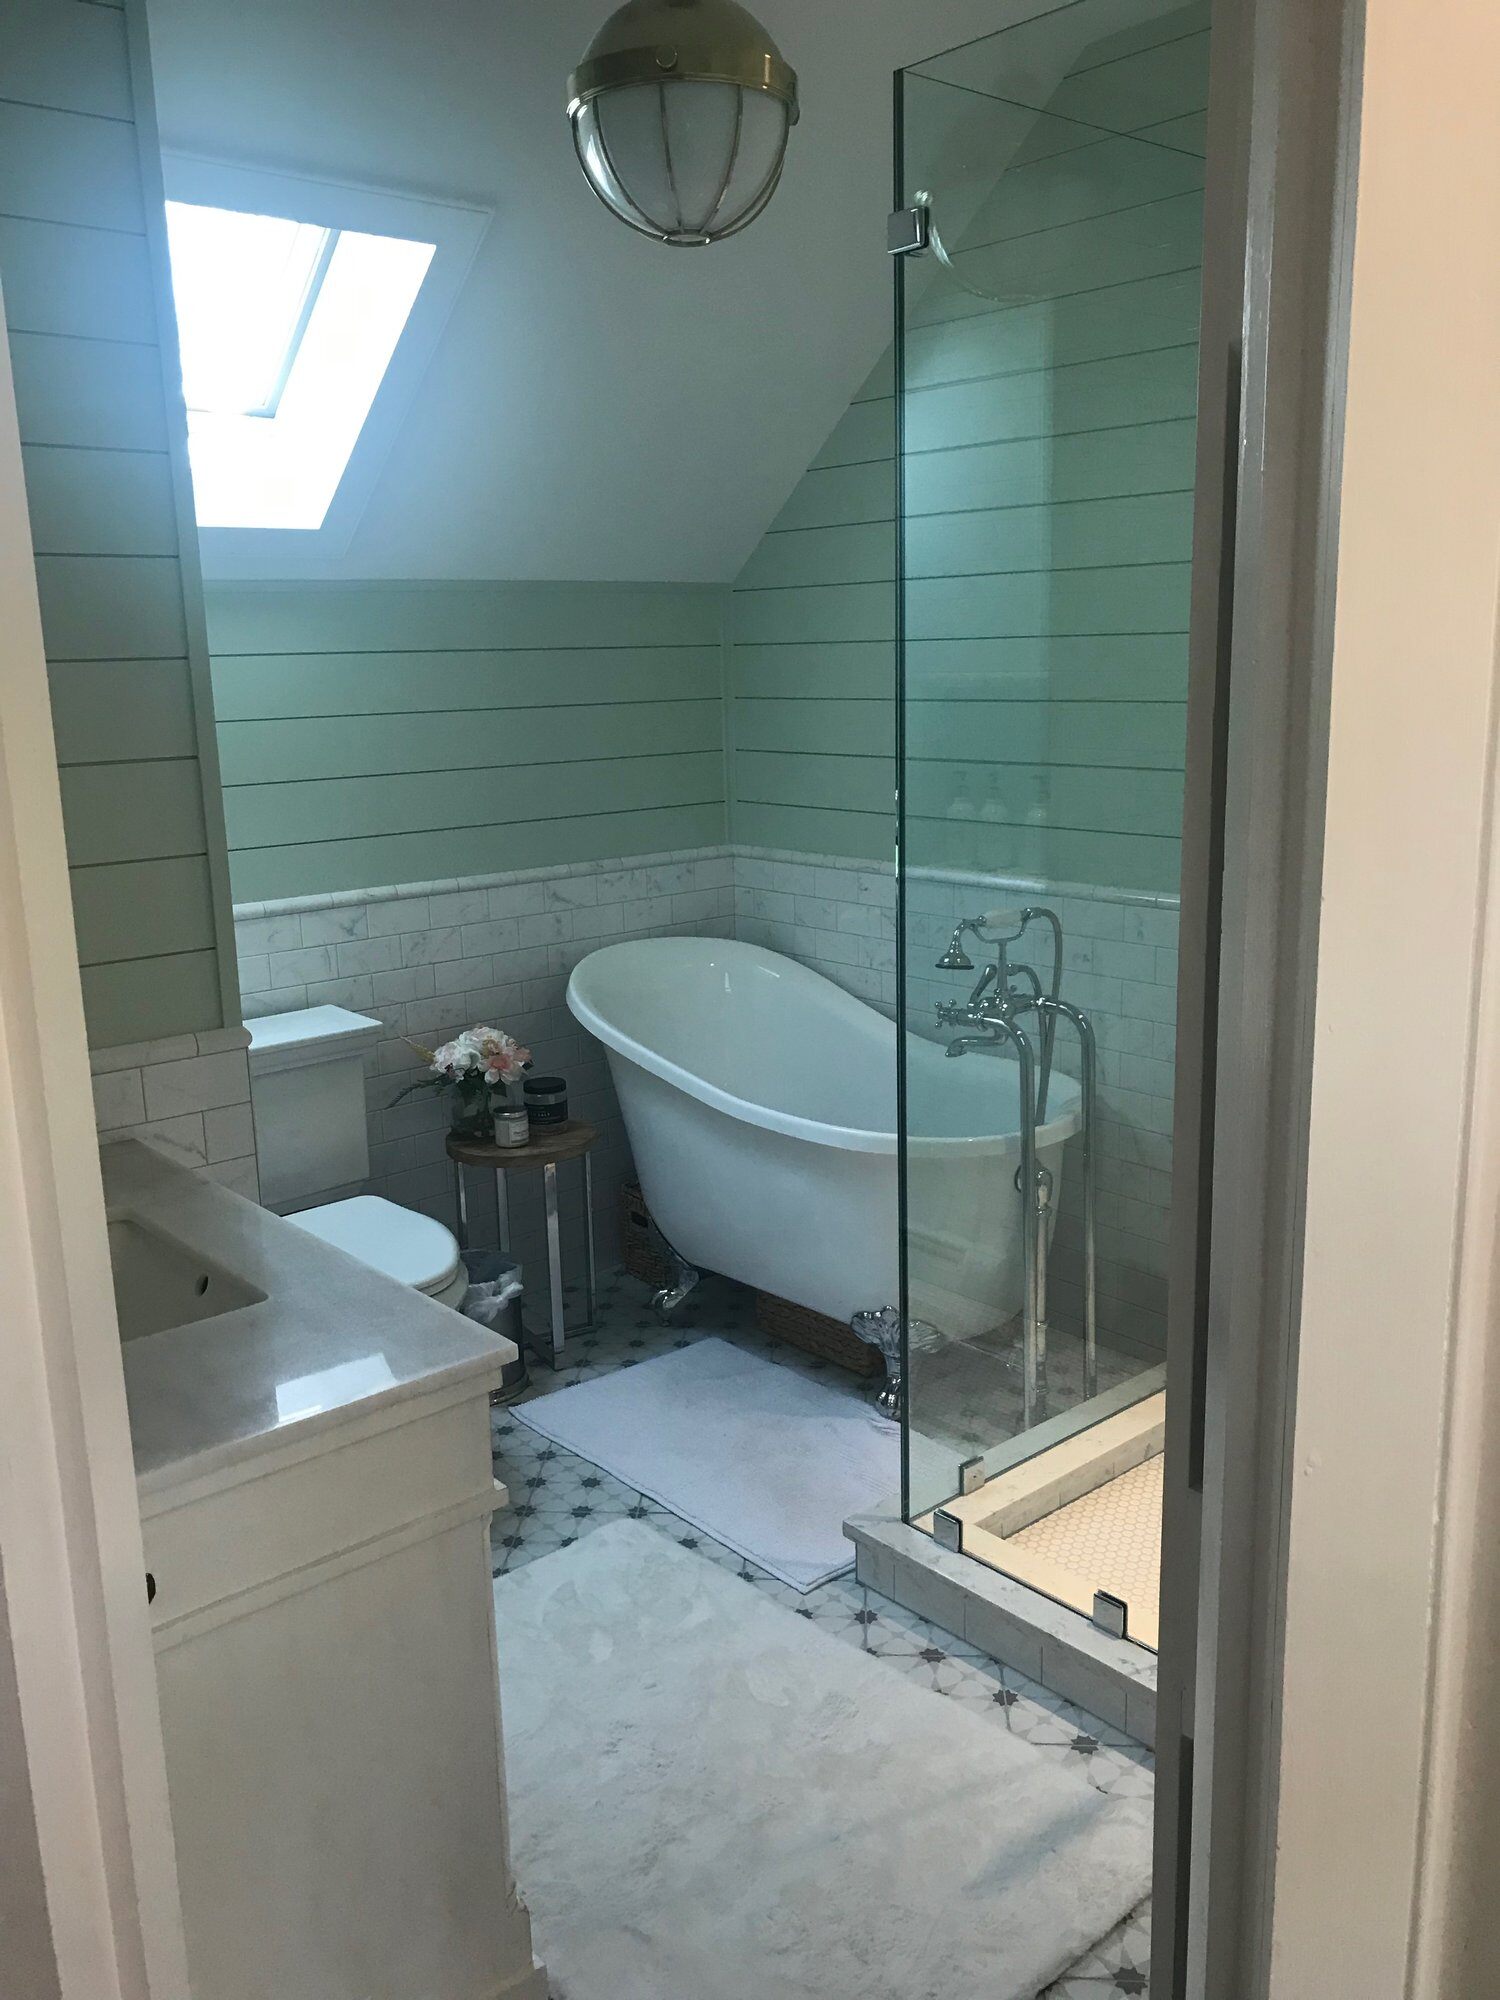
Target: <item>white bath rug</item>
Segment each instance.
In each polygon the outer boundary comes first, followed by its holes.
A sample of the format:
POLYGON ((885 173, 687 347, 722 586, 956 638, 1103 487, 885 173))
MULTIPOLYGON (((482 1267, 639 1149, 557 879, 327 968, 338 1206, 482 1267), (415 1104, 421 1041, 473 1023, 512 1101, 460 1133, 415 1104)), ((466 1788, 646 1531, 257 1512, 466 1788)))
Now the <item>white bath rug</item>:
POLYGON ((852 1567, 853 1551, 841 1532, 844 1520, 887 1499, 900 1483, 898 1428, 862 1399, 843 1394, 718 1338, 709 1339, 513 1408, 515 1418, 653 1499, 803 1593, 852 1567))
POLYGON ((495 1595, 515 1872, 558 2000, 1031 2000, 1129 1913, 1150 1888, 1150 1810, 1143 1801, 1109 1799, 1018 1736, 904 1677, 644 1524, 624 1520, 496 1581, 495 1595))

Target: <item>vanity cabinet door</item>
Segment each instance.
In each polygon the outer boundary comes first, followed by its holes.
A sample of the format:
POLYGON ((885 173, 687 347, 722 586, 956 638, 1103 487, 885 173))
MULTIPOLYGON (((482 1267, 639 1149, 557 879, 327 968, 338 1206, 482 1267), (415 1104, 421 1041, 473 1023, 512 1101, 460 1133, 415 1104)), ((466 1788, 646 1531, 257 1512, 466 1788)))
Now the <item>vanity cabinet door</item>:
POLYGON ((163 1725, 193 1990, 203 2000, 542 2000, 524 1915, 509 1875, 487 1520, 497 1497, 490 1477, 487 1407, 482 1397, 442 1413, 443 1423, 377 1434, 281 1468, 200 1506, 175 1509, 170 1562, 159 1540, 152 1553, 163 1602, 178 1561, 197 1578, 220 1556, 237 1589, 172 1619, 157 1635, 163 1725), (296 1520, 297 1560, 267 1577, 268 1523, 296 1520), (248 1515, 241 1535, 219 1503, 239 1492, 248 1515), (445 1462, 422 1467, 414 1443, 441 1447, 445 1462), (442 1503, 421 1515, 405 1503, 421 1492, 442 1503), (463 1494, 452 1493, 454 1458, 465 1468, 463 1494))

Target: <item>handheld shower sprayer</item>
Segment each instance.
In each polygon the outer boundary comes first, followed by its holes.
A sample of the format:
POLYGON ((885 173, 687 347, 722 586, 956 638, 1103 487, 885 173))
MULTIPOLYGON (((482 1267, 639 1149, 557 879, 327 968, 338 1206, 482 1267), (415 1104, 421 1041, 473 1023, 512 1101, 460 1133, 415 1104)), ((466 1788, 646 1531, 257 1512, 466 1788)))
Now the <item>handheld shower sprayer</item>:
POLYGON ((948 950, 936 963, 936 969, 967 971, 974 970, 974 964, 964 948, 963 939, 967 932, 982 942, 998 941, 987 937, 985 933, 1003 933, 1005 944, 1014 941, 1025 928, 1029 913, 1014 907, 989 911, 978 917, 961 919, 954 930, 948 950))

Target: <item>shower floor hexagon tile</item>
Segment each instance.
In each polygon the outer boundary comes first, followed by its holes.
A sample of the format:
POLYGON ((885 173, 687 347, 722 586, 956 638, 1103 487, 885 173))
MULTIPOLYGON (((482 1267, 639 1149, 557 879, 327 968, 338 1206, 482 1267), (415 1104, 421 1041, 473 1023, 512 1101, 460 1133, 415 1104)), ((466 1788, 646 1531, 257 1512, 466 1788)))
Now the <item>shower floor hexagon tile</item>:
MULTIPOLYGON (((892 1670, 1029 1740, 1043 1755, 1078 1768, 1103 1793, 1149 1796, 1153 1780, 1150 1754, 1116 1729, 985 1656, 981 1651, 846 1576, 801 1594, 592 1464, 549 1442, 500 1408, 493 1413, 494 1469, 511 1494, 511 1507, 496 1517, 491 1535, 495 1574, 516 1569, 623 1517, 648 1520, 683 1545, 846 1642, 886 1661, 892 1670)), ((663 1328, 650 1307, 650 1289, 623 1272, 602 1279, 595 1331, 568 1337, 565 1367, 554 1373, 538 1361, 521 1403, 712 1336, 734 1342, 858 1397, 869 1394, 838 1368, 765 1335, 756 1326, 753 1294, 724 1280, 706 1277, 687 1304, 683 1323, 663 1328)), ((1149 1912, 1144 1906, 1049 1989, 1044 2000, 1106 2000, 1109 1995, 1148 1995, 1149 1912)))

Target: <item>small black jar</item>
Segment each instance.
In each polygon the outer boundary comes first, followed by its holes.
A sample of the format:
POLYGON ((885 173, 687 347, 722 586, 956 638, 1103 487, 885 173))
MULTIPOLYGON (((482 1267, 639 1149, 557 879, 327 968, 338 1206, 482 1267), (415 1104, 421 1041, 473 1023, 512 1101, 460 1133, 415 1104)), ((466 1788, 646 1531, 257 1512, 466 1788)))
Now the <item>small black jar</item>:
POLYGON ((569 1121, 566 1080, 559 1076, 527 1076, 524 1085, 524 1098, 530 1124, 533 1131, 561 1126, 569 1121))

